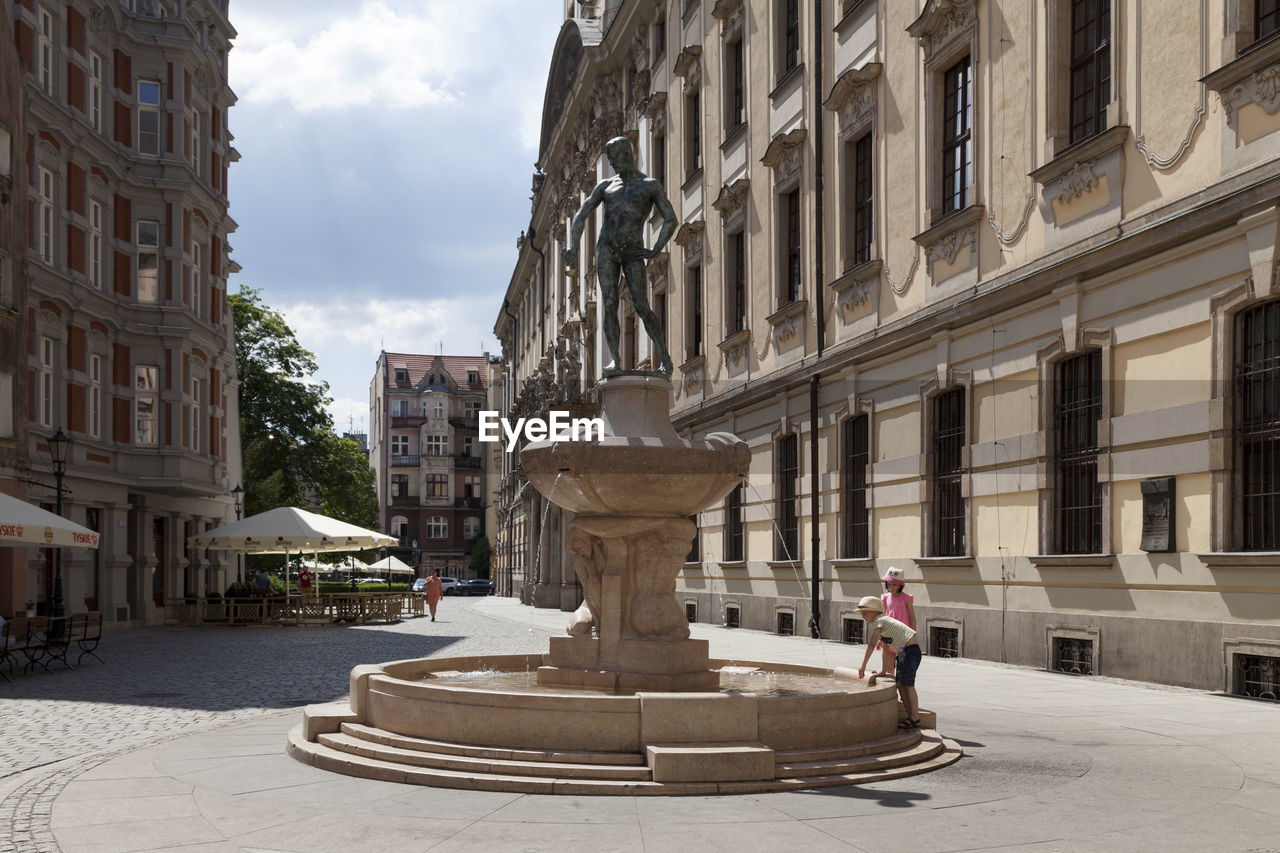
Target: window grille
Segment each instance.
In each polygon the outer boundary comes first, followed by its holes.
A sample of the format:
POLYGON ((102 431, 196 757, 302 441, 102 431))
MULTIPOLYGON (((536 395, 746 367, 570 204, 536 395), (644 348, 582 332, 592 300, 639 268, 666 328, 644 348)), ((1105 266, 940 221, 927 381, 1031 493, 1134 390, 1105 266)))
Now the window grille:
POLYGON ((776 633, 783 636, 790 636, 794 635, 794 614, 786 611, 779 611, 776 615, 777 626, 776 633))
POLYGON ((1280 658, 1256 655, 1236 654, 1234 658, 1234 677, 1231 692, 1236 695, 1275 701, 1280 697, 1280 658))
POLYGON ((787 434, 780 438, 777 445, 778 457, 778 511, 777 515, 781 536, 775 560, 791 560, 798 559, 798 502, 797 491, 798 469, 798 440, 796 434, 787 434))
POLYGON ((697 623, 697 606, 696 602, 685 602, 685 615, 688 623, 697 623))
POLYGON ((1280 550, 1280 299, 1244 311, 1238 316, 1236 329, 1235 404, 1234 426, 1236 458, 1235 468, 1240 546, 1243 550, 1280 550))
POLYGON ((747 291, 746 284, 746 240, 744 231, 739 231, 730 237, 732 256, 732 297, 730 302, 731 310, 727 332, 731 334, 741 331, 746 327, 747 291))
POLYGON ((1070 100, 1070 142, 1075 143, 1105 130, 1106 107, 1110 100, 1110 0, 1074 0, 1072 4, 1071 25, 1070 100))
POLYGON ((931 656, 955 658, 959 656, 959 632, 957 628, 933 626, 929 630, 929 648, 931 656))
POLYGON ((1088 639, 1065 637, 1052 637, 1053 648, 1052 667, 1056 671, 1079 675, 1093 675, 1093 641, 1088 639))
POLYGON ((965 552, 965 509, 962 494, 963 454, 965 435, 964 389, 956 388, 939 394, 933 398, 932 490, 933 494, 933 556, 963 556, 965 552))
POLYGON ((848 419, 845 423, 845 466, 844 470, 845 492, 845 517, 844 556, 849 557, 864 558, 870 556, 869 541, 869 523, 867 503, 867 470, 869 462, 869 416, 863 415, 848 419))
POLYGON ((1101 352, 1096 350, 1065 359, 1055 366, 1054 452, 1054 528, 1056 553, 1067 554, 1099 553, 1102 549, 1102 497, 1097 475, 1098 423, 1102 409, 1101 352))
POLYGON ((739 483, 729 494, 726 499, 725 516, 725 561, 730 562, 737 562, 745 559, 744 536, 745 531, 743 497, 743 484, 739 483))
POLYGON ((731 605, 725 607, 725 628, 740 628, 740 607, 731 605))
POLYGON ((864 621, 860 618, 845 617, 842 621, 842 642, 849 644, 862 644, 865 642, 864 637, 864 621))

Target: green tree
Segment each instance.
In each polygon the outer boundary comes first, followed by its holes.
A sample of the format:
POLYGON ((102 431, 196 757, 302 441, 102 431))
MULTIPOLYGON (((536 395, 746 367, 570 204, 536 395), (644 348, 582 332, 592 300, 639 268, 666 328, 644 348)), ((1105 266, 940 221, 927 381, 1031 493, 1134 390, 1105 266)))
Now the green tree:
POLYGON ((245 288, 229 297, 235 325, 235 347, 240 386, 239 398, 246 516, 278 507, 306 505, 310 491, 322 514, 365 527, 372 527, 377 522, 377 502, 374 478, 366 457, 354 441, 336 436, 326 407, 330 402, 327 383, 310 379, 318 367, 314 354, 302 346, 283 316, 263 303, 258 290, 245 288))
POLYGON ((488 577, 491 557, 491 547, 487 536, 482 535, 474 542, 470 554, 470 565, 475 577, 488 577))

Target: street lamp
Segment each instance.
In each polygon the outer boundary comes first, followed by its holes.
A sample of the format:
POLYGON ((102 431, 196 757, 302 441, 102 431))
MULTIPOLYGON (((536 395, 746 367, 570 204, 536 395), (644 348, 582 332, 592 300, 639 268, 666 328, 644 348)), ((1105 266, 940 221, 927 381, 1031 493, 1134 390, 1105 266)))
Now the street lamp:
MULTIPOLYGON (((56 500, 55 511, 57 515, 62 516, 63 479, 72 441, 59 427, 56 433, 48 439, 56 490, 56 500)), ((51 613, 51 636, 60 637, 63 633, 65 614, 61 573, 61 548, 54 548, 54 576, 53 599, 51 613)))
MULTIPOLYGON (((243 495, 244 491, 239 482, 231 491, 234 502, 234 509, 237 521, 240 521, 243 508, 243 495)), ((243 582, 243 554, 238 555, 238 582, 243 582)))

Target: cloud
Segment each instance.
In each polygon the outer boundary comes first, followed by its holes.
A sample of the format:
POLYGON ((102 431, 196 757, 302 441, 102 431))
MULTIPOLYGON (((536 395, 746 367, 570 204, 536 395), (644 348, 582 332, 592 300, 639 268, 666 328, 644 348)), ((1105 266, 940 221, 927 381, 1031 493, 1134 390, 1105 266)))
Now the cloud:
POLYGON ((303 27, 290 16, 272 16, 269 9, 251 11, 236 17, 238 36, 231 66, 232 85, 246 102, 286 101, 296 110, 309 111, 375 104, 391 108, 411 108, 453 101, 460 96, 455 80, 482 62, 492 61, 493 54, 485 50, 483 22, 500 12, 489 2, 456 2, 452 0, 410 4, 406 10, 384 0, 366 0, 352 13, 332 18, 319 29, 303 27))

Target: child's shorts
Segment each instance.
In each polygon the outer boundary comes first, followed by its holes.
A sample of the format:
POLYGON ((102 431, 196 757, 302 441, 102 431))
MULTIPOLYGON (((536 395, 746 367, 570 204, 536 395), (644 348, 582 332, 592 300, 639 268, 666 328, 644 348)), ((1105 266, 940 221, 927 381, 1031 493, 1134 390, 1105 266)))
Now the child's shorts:
POLYGON ((922 657, 921 647, 916 643, 903 648, 897 655, 894 671, 894 680, 898 686, 914 686, 916 673, 922 657))

